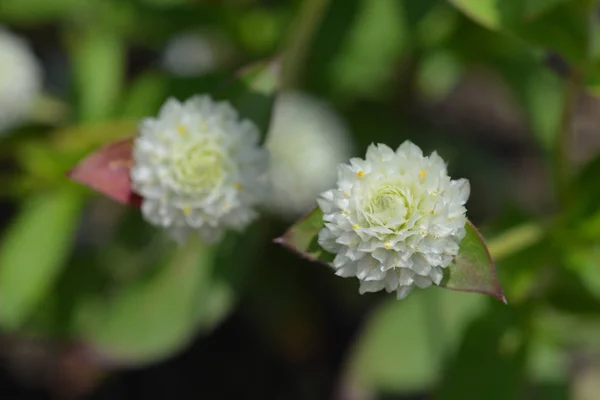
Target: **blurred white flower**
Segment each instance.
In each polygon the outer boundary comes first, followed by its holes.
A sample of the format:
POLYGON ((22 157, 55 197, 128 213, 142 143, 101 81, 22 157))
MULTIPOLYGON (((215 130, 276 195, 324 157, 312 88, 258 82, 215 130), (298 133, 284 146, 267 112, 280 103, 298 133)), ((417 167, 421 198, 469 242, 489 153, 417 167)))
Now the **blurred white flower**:
POLYGON ((316 197, 323 191, 334 186, 336 178, 335 168, 351 156, 351 144, 347 128, 339 116, 326 104, 310 96, 297 92, 284 92, 278 97, 274 110, 273 117, 265 145, 271 153, 271 161, 269 172, 273 195, 269 197, 267 204, 271 210, 285 218, 292 219, 308 211, 316 205, 316 197))
POLYGON ((31 113, 33 103, 42 88, 42 70, 39 62, 24 39, 19 37, 0 26, 0 133, 18 125, 28 118, 31 113))
POLYGON ((162 63, 165 68, 174 75, 183 76, 193 76, 202 74, 214 69, 218 62, 218 57, 212 42, 208 36, 195 32, 190 32, 174 36, 168 43, 162 55, 162 63))
POLYGON ((223 231, 228 229, 243 230, 257 215, 254 208, 264 198, 267 187, 266 173, 268 166, 268 152, 258 146, 259 136, 258 128, 249 120, 240 120, 237 112, 226 102, 214 102, 209 96, 195 96, 182 103, 174 99, 168 99, 159 112, 158 118, 145 118, 139 125, 139 133, 134 142, 133 155, 135 164, 131 171, 132 186, 135 192, 143 197, 142 213, 150 223, 169 229, 178 241, 184 240, 190 232, 197 231, 206 242, 218 241, 223 231))
POLYGON ((395 152, 386 145, 371 145, 368 149, 365 160, 358 158, 351 159, 349 164, 339 165, 337 188, 323 193, 317 201, 324 214, 325 227, 319 232, 319 244, 326 250, 336 255, 333 264, 337 275, 345 277, 354 276, 360 279, 360 293, 379 291, 384 289, 388 292, 396 291, 398 299, 404 298, 415 286, 424 288, 434 284, 439 285, 443 277, 443 268, 447 267, 458 253, 460 243, 465 235, 466 213, 465 205, 470 193, 470 185, 466 179, 452 180, 448 177, 445 163, 435 152, 426 157, 418 146, 406 140, 395 152))

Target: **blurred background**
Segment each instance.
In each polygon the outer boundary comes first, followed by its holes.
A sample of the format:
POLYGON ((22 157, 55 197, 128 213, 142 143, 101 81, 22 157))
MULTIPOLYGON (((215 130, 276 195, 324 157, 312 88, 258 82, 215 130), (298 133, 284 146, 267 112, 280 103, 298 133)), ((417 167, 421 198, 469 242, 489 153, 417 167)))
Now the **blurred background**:
POLYGON ((595 1, 587 0, 0 0, 0 399, 167 399, 171 398, 256 399, 561 399, 600 400, 600 102, 596 97, 600 81, 599 10, 595 1), (357 280, 337 278, 328 267, 311 263, 271 242, 314 206, 315 195, 335 184, 335 165, 353 156, 362 156, 372 141, 397 146, 408 138, 428 152, 437 150, 448 163, 451 177, 470 179, 472 190, 467 213, 487 239, 509 305, 481 295, 435 288, 415 292, 401 302, 384 293, 359 296, 357 280), (272 159, 270 175, 274 190, 261 218, 243 234, 233 234, 186 265, 173 256, 175 248, 165 235, 143 221, 137 209, 117 203, 68 180, 65 174, 85 155, 114 140, 134 134, 138 119, 154 115, 170 95, 182 99, 205 92, 235 101, 221 89, 250 65, 271 65, 263 73, 276 80, 267 93, 275 100, 270 120, 261 125, 272 159))

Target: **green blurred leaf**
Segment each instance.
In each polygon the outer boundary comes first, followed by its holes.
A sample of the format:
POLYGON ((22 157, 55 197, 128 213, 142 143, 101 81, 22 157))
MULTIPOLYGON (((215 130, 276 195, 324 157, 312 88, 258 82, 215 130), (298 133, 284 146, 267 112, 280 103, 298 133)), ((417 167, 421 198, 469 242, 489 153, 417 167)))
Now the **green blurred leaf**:
POLYGON ((564 259, 566 266, 579 276, 581 284, 585 286, 589 291, 592 294, 600 301, 600 242, 588 245, 582 245, 572 248, 567 248, 564 253, 564 259))
POLYGON ((587 316, 597 316, 600 312, 600 297, 593 293, 584 281, 585 276, 580 276, 578 271, 569 270, 562 268, 554 270, 553 281, 554 285, 546 294, 546 298, 549 304, 554 308, 558 310, 576 315, 587 316))
POLYGON ((50 144, 51 148, 61 153, 61 155, 69 157, 68 163, 68 167, 71 167, 73 162, 77 161, 91 151, 110 142, 125 138, 126 137, 134 136, 137 130, 137 121, 131 120, 116 120, 100 122, 80 124, 59 129, 50 133, 50 144))
POLYGON ((516 305, 520 305, 544 292, 550 284, 548 277, 548 268, 552 266, 555 262, 555 255, 548 251, 551 241, 544 240, 532 245, 530 241, 517 252, 507 256, 498 262, 498 270, 500 278, 506 291, 506 297, 511 299, 511 304, 516 305))
POLYGON ((570 0, 525 0, 525 4, 524 17, 525 20, 532 20, 549 11, 561 3, 564 3, 570 0))
POLYGON ((597 239, 600 235, 600 210, 599 210, 586 218, 579 226, 578 232, 587 239, 592 240, 597 239))
POLYGON ((462 77, 463 69, 463 65, 452 52, 446 51, 434 51, 424 57, 420 68, 417 73, 417 85, 421 93, 428 101, 435 102, 443 100, 456 86, 462 77))
POLYGON ((567 350, 557 342, 548 338, 540 337, 535 337, 532 341, 527 360, 528 377, 535 382, 552 382, 559 383, 568 379, 568 355, 567 350))
MULTIPOLYGON (((476 292, 487 294, 506 302, 501 288, 496 276, 495 267, 482 237, 469 220, 465 226, 466 235, 460 245, 460 250, 454 262, 446 269, 445 276, 440 286, 459 291, 476 292)), ((301 256, 313 261, 319 261, 327 264, 333 261, 334 256, 321 248, 318 244, 318 233, 324 224, 322 212, 318 207, 295 224, 281 237, 274 241, 294 251, 301 256)))
POLYGON ((64 167, 63 160, 57 156, 56 151, 44 143, 36 141, 26 142, 16 146, 17 158, 20 165, 27 174, 46 181, 55 182, 64 178, 64 167))
POLYGON ((554 50, 579 65, 583 63, 587 54, 587 37, 585 8, 578 2, 556 2, 554 7, 546 1, 544 6, 540 7, 539 2, 516 0, 448 0, 469 17, 488 28, 517 36, 531 43, 549 50, 554 50), (538 12, 537 18, 532 18, 531 11, 535 17, 538 12), (543 11, 543 16, 539 14, 543 11))
POLYGON ((149 72, 141 75, 133 81, 121 108, 121 114, 125 117, 135 117, 140 118, 155 114, 158 110, 166 97, 169 89, 169 81, 167 77, 155 72, 149 72))
POLYGON ((280 75, 281 63, 277 58, 272 60, 256 63, 239 70, 235 77, 235 81, 216 93, 216 97, 228 99, 235 106, 242 117, 247 118, 256 123, 264 137, 268 129, 271 118, 275 97, 281 85, 281 79, 280 75))
POLYGON ((69 38, 71 42, 71 53, 75 78, 78 105, 79 119, 86 122, 102 120, 111 115, 115 110, 115 105, 119 97, 125 70, 125 48, 123 40, 112 31, 93 28, 83 32, 72 32, 69 38))
POLYGON ((528 54, 520 53, 495 62, 494 65, 506 79, 517 99, 524 108, 528 118, 533 133, 544 150, 549 151, 553 149, 560 132, 560 126, 564 100, 565 85, 564 80, 545 66, 539 58, 528 54))
MULTIPOLYGON (((570 189, 573 201, 568 217, 570 222, 579 222, 587 220, 598 211, 598 204, 600 204, 600 185, 597 184, 600 180, 600 155, 597 155, 586 165, 579 172, 571 181, 570 189)), ((591 220, 589 223, 592 224, 591 220)))
POLYGON ((394 0, 360 0, 355 20, 340 49, 340 53, 332 62, 329 72, 329 78, 333 84, 336 95, 342 97, 373 96, 388 88, 387 84, 391 80, 395 65, 401 58, 408 47, 408 40, 402 2, 394 0))
POLYGON ((229 310, 232 298, 224 285, 211 285, 213 251, 198 245, 196 241, 190 240, 185 245, 177 249, 166 265, 163 265, 144 279, 140 279, 120 288, 107 297, 102 296, 83 303, 78 312, 77 324, 79 335, 87 345, 97 352, 106 360, 124 365, 140 365, 158 361, 182 349, 192 338, 199 326, 210 328, 229 310))
POLYGON ((12 23, 30 24, 42 22, 55 19, 66 16, 76 9, 81 8, 88 0, 2 0, 0 3, 0 21, 4 21, 12 23))
POLYGON ((435 47, 445 43, 450 43, 449 40, 460 22, 461 16, 455 9, 444 2, 439 2, 436 0, 427 0, 423 2, 417 2, 409 0, 404 0, 407 23, 413 26, 411 34, 411 39, 414 44, 427 48, 435 47), (415 19, 414 13, 416 7, 420 7, 427 6, 426 10, 422 10, 421 18, 415 19))
POLYGON ((483 399, 496 400, 517 399, 522 397, 527 344, 528 341, 523 332, 515 323, 511 308, 506 307, 492 306, 486 314, 473 321, 467 328, 457 353, 446 366, 443 381, 439 388, 436 398, 441 400, 450 399, 479 400, 483 399))
POLYGON ((33 311, 52 287, 68 257, 82 202, 81 195, 70 188, 61 188, 49 193, 39 195, 28 199, 13 224, 5 233, 0 252, 0 321, 5 328, 12 329, 18 328, 33 311))
POLYGON ((559 311, 549 308, 540 308, 531 319, 531 323, 537 334, 544 336, 546 341, 550 341, 559 345, 563 352, 568 352, 574 348, 585 349, 591 353, 598 353, 600 350, 600 321, 597 316, 589 315, 577 315, 572 313, 559 311))
POLYGON ((349 390, 391 393, 411 393, 424 391, 431 387, 439 377, 444 355, 455 352, 455 348, 461 338, 467 323, 485 308, 486 299, 462 293, 439 290, 431 303, 431 293, 416 292, 401 302, 390 299, 377 308, 367 322, 351 352, 345 378, 346 384, 350 385, 349 390))

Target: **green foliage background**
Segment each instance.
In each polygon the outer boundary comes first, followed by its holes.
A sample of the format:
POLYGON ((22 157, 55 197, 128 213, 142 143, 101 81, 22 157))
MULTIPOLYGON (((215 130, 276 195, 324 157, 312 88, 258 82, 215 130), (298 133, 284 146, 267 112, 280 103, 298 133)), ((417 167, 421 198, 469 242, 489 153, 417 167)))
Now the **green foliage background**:
MULTIPOLYGON (((400 399, 427 396, 444 399, 595 399, 600 391, 600 165, 599 151, 600 9, 594 0, 96 0, 0 0, 0 23, 28 38, 45 64, 47 93, 39 100, 33 120, 0 139, 2 234, 0 245, 0 315, 5 361, 15 388, 34 375, 34 384, 59 396, 99 392, 113 381, 129 384, 123 368, 184 368, 196 397, 297 398, 400 399), (70 181, 64 175, 82 157, 106 143, 133 133, 137 119, 155 113, 168 95, 180 98, 206 92, 231 100, 266 129, 275 90, 300 89, 327 100, 347 119, 359 156, 372 141, 395 146, 409 138, 428 151, 437 149, 449 163, 452 176, 469 178, 472 188, 468 214, 487 238, 509 306, 480 295, 437 289, 416 292, 400 303, 385 294, 358 296, 356 282, 335 278, 329 269, 298 258, 271 242, 285 231, 287 223, 265 215, 243 235, 231 235, 217 248, 207 250, 195 242, 179 249, 142 221, 137 210, 113 203, 70 181), (192 77, 174 77, 159 66, 159 54, 173 34, 196 29, 218 38, 218 48, 225 54, 217 69, 192 77), (240 76, 242 67, 281 58, 282 80, 267 69, 240 76), (231 373, 230 364, 262 368, 279 376, 231 373), (40 348, 45 361, 16 350, 24 346, 40 348), (238 349, 237 353, 221 350, 217 363, 206 348, 238 349), (171 360, 188 356, 190 365, 171 360), (13 367, 25 363, 29 372, 13 367)), ((178 389, 165 371, 162 378, 175 394, 178 389)))

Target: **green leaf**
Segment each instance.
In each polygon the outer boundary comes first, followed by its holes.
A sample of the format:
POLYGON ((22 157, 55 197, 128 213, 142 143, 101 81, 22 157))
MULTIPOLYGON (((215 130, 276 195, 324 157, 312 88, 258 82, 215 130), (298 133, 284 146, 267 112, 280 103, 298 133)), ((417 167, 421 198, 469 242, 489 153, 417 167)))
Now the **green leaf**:
POLYGON ((596 243, 587 246, 583 245, 572 248, 565 249, 563 257, 567 267, 579 276, 581 284, 593 295, 600 301, 600 244, 596 243))
POLYGON ((110 142, 134 136, 137 130, 137 121, 131 120, 114 120, 100 122, 88 123, 70 126, 56 130, 50 133, 50 145, 55 151, 59 151, 61 155, 69 158, 68 163, 68 167, 72 167, 72 163, 77 161, 91 151, 110 142))
POLYGON ((73 234, 77 224, 82 203, 81 196, 70 188, 64 188, 29 199, 12 225, 5 233, 0 251, 0 322, 5 328, 12 329, 18 328, 33 311, 52 287, 61 271, 70 252, 73 234))
POLYGON ((151 72, 140 75, 137 79, 133 81, 121 108, 121 115, 128 117, 134 117, 141 118, 156 113, 164 100, 169 90, 169 81, 166 77, 154 72, 151 72))
POLYGON ((486 298, 450 291, 439 291, 432 297, 429 293, 417 292, 401 302, 389 300, 380 305, 368 320, 351 351, 344 380, 348 390, 393 393, 412 393, 426 391, 438 380, 442 364, 446 355, 454 352, 463 334, 466 324, 485 309, 486 298))
POLYGON ((495 67, 500 70, 513 90, 517 100, 521 103, 528 117, 531 129, 536 138, 544 150, 549 151, 553 149, 560 132, 560 121, 564 104, 564 80, 544 66, 539 58, 526 53, 522 53, 517 56, 513 55, 495 63, 495 67))
POLYGON ((105 360, 123 365, 140 365, 159 361, 182 349, 193 337, 199 327, 208 329, 224 316, 231 306, 231 294, 223 284, 211 285, 213 251, 200 245, 194 240, 189 240, 187 244, 176 249, 168 263, 164 264, 144 279, 140 279, 120 288, 114 293, 90 299, 82 304, 77 313, 77 329, 79 337, 105 360))
POLYGON ((529 377, 535 382, 548 382, 559 383, 568 378, 568 351, 562 346, 554 341, 544 337, 537 337, 532 341, 528 356, 527 368, 529 377))
POLYGON ((454 54, 448 51, 434 51, 424 56, 421 67, 418 71, 417 76, 417 85, 421 93, 428 101, 435 102, 443 100, 457 85, 462 76, 463 70, 463 66, 454 54))
MULTIPOLYGON (((600 202, 600 186, 597 184, 600 179, 600 155, 598 155, 589 162, 582 169, 572 180, 570 188, 572 195, 573 202, 572 207, 569 211, 569 216, 570 222, 579 222, 589 220, 598 210, 598 205, 600 202)), ((593 224, 590 220, 589 225, 593 224)))
MULTIPOLYGON (((445 276, 440 286, 453 290, 484 293, 506 302, 505 298, 497 278, 494 265, 482 236, 469 220, 465 226, 466 235, 460 245, 460 250, 454 262, 446 269, 445 276)), ((281 244, 302 256, 312 261, 322 262, 327 264, 333 261, 334 256, 321 248, 318 244, 318 233, 324 225, 322 211, 317 207, 313 211, 293 225, 282 237, 275 239, 275 242, 281 244)))
MULTIPOLYGON (((551 306, 558 310, 576 315, 589 316, 589 317, 596 316, 600 313, 600 297, 597 293, 593 293, 595 282, 585 282, 588 265, 581 265, 582 273, 580 274, 568 269, 563 268, 554 270, 553 282, 554 284, 550 289, 546 291, 546 299, 551 306)), ((593 260, 592 268, 597 270, 591 273, 598 273, 596 260, 593 260)))
POLYGON ((447 272, 440 286, 461 291, 481 292, 497 298, 507 303, 496 275, 494 264, 483 238, 474 225, 469 220, 465 226, 466 234, 461 243, 459 253, 456 257, 454 262, 447 268, 447 272))
POLYGON ((0 3, 0 20, 15 23, 27 24, 38 23, 66 16, 86 3, 86 0, 54 0, 50 1, 44 0, 2 0, 0 3))
POLYGON ((542 48, 555 51, 577 64, 583 63, 587 54, 587 46, 586 15, 581 5, 576 2, 566 2, 553 7, 549 5, 542 7, 531 0, 527 2, 520 0, 448 0, 466 15, 487 28, 516 36, 542 48))
POLYGON ((526 20, 532 20, 538 17, 551 10, 555 7, 561 3, 567 2, 569 0, 525 0, 525 6, 524 15, 526 20))
POLYGON ((111 30, 91 29, 84 32, 74 32, 71 41, 71 49, 79 109, 79 117, 83 122, 103 120, 114 112, 124 78, 125 64, 125 48, 123 40, 111 30))
POLYGON ((443 381, 435 398, 443 400, 461 399, 468 400, 478 400, 483 399, 496 400, 515 399, 522 398, 523 379, 526 362, 526 352, 528 341, 524 331, 518 326, 513 310, 508 307, 491 306, 487 313, 473 321, 467 328, 458 351, 446 366, 443 381))
POLYGON ((245 67, 236 74, 234 82, 226 87, 222 90, 216 93, 216 98, 224 98, 232 102, 242 117, 249 119, 256 123, 264 137, 268 129, 276 94, 280 87, 281 83, 280 75, 281 63, 279 59, 275 59, 267 61, 261 62, 245 67))
POLYGON ((408 48, 408 37, 406 24, 404 20, 403 4, 395 0, 360 0, 355 21, 351 31, 346 35, 346 39, 341 48, 339 56, 332 63, 329 77, 335 86, 334 89, 340 97, 361 95, 366 96, 373 96, 388 88, 387 84, 392 77, 396 63, 408 48))
POLYGON ((288 248, 311 261, 318 261, 326 263, 332 262, 335 256, 321 248, 318 243, 318 233, 324 225, 323 216, 321 209, 317 207, 312 211, 292 226, 282 237, 275 239, 275 242, 280 244, 288 248))

